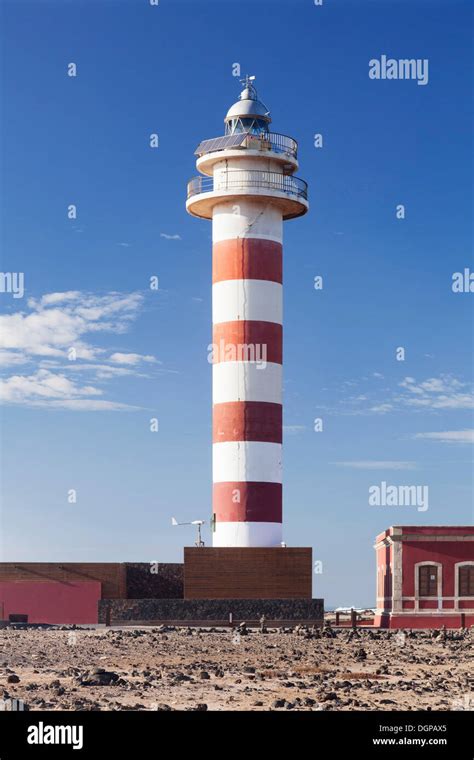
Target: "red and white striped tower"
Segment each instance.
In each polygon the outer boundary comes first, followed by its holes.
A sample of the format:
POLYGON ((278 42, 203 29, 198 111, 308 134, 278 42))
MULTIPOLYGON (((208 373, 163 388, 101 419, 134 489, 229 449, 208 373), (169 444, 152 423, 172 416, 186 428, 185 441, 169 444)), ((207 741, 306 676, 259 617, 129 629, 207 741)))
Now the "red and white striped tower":
POLYGON ((251 77, 246 77, 240 98, 230 109, 225 118, 225 136, 204 141, 197 148, 197 168, 202 174, 188 183, 187 210, 191 215, 212 220, 213 256, 213 546, 222 547, 268 547, 280 545, 282 537, 282 221, 304 215, 308 209, 306 182, 292 176, 298 167, 296 142, 291 138, 269 131, 270 117, 267 107, 259 100, 251 77))

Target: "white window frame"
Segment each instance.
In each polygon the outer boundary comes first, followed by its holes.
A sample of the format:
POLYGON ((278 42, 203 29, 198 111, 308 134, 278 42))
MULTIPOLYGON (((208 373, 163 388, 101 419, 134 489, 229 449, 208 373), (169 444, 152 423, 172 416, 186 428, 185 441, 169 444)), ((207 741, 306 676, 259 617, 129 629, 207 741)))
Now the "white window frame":
POLYGON ((443 566, 441 562, 431 561, 423 561, 421 562, 415 563, 414 567, 415 577, 415 612, 420 610, 419 604, 420 600, 425 600, 432 601, 437 598, 437 611, 442 610, 443 606, 442 588, 443 574, 443 566), (438 570, 437 576, 437 597, 431 596, 420 596, 419 591, 419 568, 422 566, 437 566, 438 570))
POLYGON ((454 567, 455 577, 455 589, 454 593, 455 609, 457 611, 466 612, 469 610, 459 609, 459 601, 469 601, 473 602, 472 606, 474 607, 474 596, 470 596, 462 597, 459 596, 459 568, 467 566, 474 566, 474 561, 462 561, 455 563, 454 567))

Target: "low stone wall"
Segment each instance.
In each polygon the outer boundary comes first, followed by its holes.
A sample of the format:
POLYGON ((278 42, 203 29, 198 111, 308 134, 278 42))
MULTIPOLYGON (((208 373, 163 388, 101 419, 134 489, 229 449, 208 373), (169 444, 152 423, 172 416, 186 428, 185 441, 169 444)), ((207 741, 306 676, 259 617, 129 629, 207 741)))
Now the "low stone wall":
POLYGON ((288 625, 301 623, 321 626, 323 622, 324 604, 322 599, 265 599, 259 600, 231 599, 205 600, 171 599, 104 599, 99 602, 99 623, 108 623, 112 625, 127 624, 144 624, 151 625, 164 623, 182 625, 229 625, 229 613, 233 616, 233 625, 244 621, 251 625, 258 624, 263 614, 268 625, 288 625))
POLYGON ((131 599, 182 599, 184 595, 184 567, 182 563, 126 563, 126 598, 131 599))

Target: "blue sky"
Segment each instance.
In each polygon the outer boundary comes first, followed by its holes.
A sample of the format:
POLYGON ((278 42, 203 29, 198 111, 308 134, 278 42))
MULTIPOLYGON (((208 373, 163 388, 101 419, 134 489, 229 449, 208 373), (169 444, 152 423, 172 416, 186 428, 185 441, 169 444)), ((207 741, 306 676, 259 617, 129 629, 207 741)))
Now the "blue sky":
POLYGON ((182 545, 195 539, 187 528, 171 528, 170 518, 208 518, 211 510, 211 368, 206 359, 211 327, 211 225, 185 214, 186 181, 196 173, 193 151, 201 139, 222 135, 224 114, 240 93, 231 65, 256 76, 259 94, 272 112, 273 130, 298 139, 301 177, 309 183, 310 214, 285 224, 284 261, 285 303, 284 516, 287 543, 311 546, 324 571, 315 577, 314 592, 330 605, 373 605, 375 585, 373 539, 390 524, 472 524, 472 484, 472 293, 452 293, 452 273, 472 268, 472 71, 471 10, 469 2, 343 2, 338 0, 275 2, 145 2, 7 2, 2 2, 2 272, 24 272, 24 298, 1 292, 3 365, 1 558, 5 560, 181 561, 182 545), (429 59, 429 83, 369 79, 369 60, 382 56, 429 59), (368 488, 381 483, 429 486, 429 508, 368 506, 368 488), (149 148, 149 134, 158 132, 160 148, 149 148), (67 219, 67 205, 77 204, 77 220, 67 219), (323 275, 324 290, 314 291, 314 276, 323 275), (405 204, 406 219, 396 219, 396 204, 405 204), (313 147, 314 133, 323 134, 323 149, 313 147), (323 433, 313 432, 314 418, 323 418, 323 433), (77 63, 77 77, 67 77, 68 63, 77 63), (160 420, 157 434, 148 430, 152 416, 160 420), (158 275, 160 290, 150 291, 149 279, 158 275), (79 352, 75 363, 66 358, 71 345, 79 352), (405 361, 396 361, 396 347, 405 347, 405 361), (77 503, 67 502, 70 488, 77 490, 77 503))

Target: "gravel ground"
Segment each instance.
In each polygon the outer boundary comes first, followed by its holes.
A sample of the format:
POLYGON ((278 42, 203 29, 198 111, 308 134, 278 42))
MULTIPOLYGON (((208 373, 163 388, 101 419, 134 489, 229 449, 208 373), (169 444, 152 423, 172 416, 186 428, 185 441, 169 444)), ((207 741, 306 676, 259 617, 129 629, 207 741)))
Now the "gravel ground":
POLYGON ((21 700, 27 710, 407 710, 445 710, 474 709, 473 631, 397 632, 360 630, 355 633, 345 630, 270 629, 267 633, 251 630, 169 628, 79 629, 64 627, 53 629, 7 627, 0 630, 0 708, 11 710, 12 700, 21 700))

